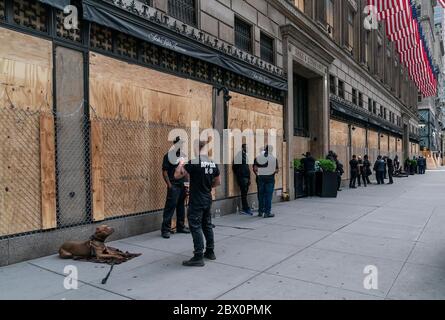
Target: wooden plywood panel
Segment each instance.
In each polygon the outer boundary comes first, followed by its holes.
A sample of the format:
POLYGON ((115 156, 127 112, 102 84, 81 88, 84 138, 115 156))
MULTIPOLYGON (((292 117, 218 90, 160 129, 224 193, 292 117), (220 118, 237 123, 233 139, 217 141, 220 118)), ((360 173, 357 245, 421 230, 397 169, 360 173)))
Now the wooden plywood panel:
POLYGON ((360 127, 354 126, 355 130, 352 130, 352 155, 361 156, 363 159, 363 157, 366 153, 366 129, 360 127))
POLYGON ((94 221, 99 221, 104 220, 105 216, 104 211, 104 197, 103 174, 104 167, 103 166, 103 135, 102 124, 97 121, 91 121, 91 151, 92 155, 91 157, 92 179, 92 212, 94 221))
POLYGON ((381 134, 380 137, 380 154, 383 156, 388 156, 389 154, 389 136, 384 134, 381 134))
POLYGON ((55 204, 54 121, 51 115, 52 105, 52 42, 13 31, 0 27, 0 106, 0 236, 56 227, 55 204))
MULTIPOLYGON (((255 130, 260 129, 266 130, 273 129, 277 129, 277 134, 276 149, 280 172, 276 178, 276 189, 283 188, 283 109, 282 105, 277 104, 233 92, 230 92, 232 98, 229 103, 228 114, 228 129, 239 129, 242 131, 249 129, 255 130)), ((234 196, 239 195, 239 189, 231 165, 228 165, 228 192, 229 196, 234 196)), ((256 184, 252 183, 250 192, 256 192, 256 184)), ((233 143, 229 145, 232 155, 233 162, 233 143)), ((250 153, 257 154, 260 150, 250 150, 250 153)), ((267 131, 265 131, 265 138, 267 144, 267 131)))
POLYGON ((52 104, 52 43, 43 39, 23 34, 0 27, 0 61, 0 106, 7 106, 14 105, 17 109, 51 112, 52 104))
POLYGON ((167 137, 172 129, 183 129, 190 133, 191 121, 200 121, 200 128, 211 128, 212 116, 212 86, 177 77, 134 65, 96 54, 90 54, 90 98, 92 122, 100 122, 102 140, 98 142, 102 145, 102 167, 101 172, 93 167, 93 177, 97 175, 102 179, 103 193, 103 201, 99 207, 105 218, 159 210, 164 207, 166 192, 161 170, 163 157, 172 146, 167 137))
POLYGON ((372 163, 373 162, 378 158, 376 157, 380 154, 379 147, 379 133, 375 131, 371 130, 368 130, 368 151, 369 159, 372 163))
POLYGON ((56 211, 56 184, 55 149, 55 134, 54 119, 52 115, 46 115, 42 114, 40 117, 40 153, 41 175, 41 192, 42 202, 41 206, 42 218, 42 229, 48 229, 54 228, 57 226, 56 211))
POLYGON ((339 161, 344 165, 345 174, 343 175, 343 179, 349 179, 349 164, 350 158, 349 160, 350 155, 349 144, 349 129, 348 124, 343 122, 330 119, 330 149, 335 152, 338 156, 339 161))

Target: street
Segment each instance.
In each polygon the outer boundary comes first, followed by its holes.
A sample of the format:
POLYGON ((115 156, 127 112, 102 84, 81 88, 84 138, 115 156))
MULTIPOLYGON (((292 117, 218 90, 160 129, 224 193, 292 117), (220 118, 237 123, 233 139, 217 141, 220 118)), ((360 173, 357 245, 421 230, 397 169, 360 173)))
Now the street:
POLYGON ((277 204, 272 208, 277 218, 267 219, 237 215, 230 215, 215 219, 216 249, 217 261, 207 263, 204 268, 185 268, 180 264, 192 255, 192 239, 190 235, 174 235, 168 240, 162 239, 158 231, 109 243, 109 245, 124 250, 142 253, 141 257, 115 267, 106 285, 100 284, 110 266, 61 259, 52 256, 0 268, 0 299, 179 299, 183 300, 212 299, 274 300, 281 299, 445 299, 445 200, 443 186, 445 171, 437 170, 426 174, 396 179, 394 185, 361 187, 355 190, 344 189, 337 199, 312 198, 277 204), (78 273, 78 290, 66 290, 64 268, 68 265, 75 266, 78 273))

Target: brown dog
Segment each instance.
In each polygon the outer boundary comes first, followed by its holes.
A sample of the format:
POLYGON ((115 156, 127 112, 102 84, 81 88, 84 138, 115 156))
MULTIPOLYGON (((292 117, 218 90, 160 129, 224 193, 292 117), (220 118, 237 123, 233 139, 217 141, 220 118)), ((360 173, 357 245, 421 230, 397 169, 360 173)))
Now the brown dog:
POLYGON ((129 260, 140 255, 141 254, 133 254, 126 252, 125 253, 117 249, 105 246, 105 241, 110 235, 114 233, 114 229, 106 225, 102 225, 97 227, 94 235, 87 241, 79 242, 81 241, 69 241, 64 243, 59 250, 59 256, 64 259, 86 260, 94 262, 118 264, 129 260))

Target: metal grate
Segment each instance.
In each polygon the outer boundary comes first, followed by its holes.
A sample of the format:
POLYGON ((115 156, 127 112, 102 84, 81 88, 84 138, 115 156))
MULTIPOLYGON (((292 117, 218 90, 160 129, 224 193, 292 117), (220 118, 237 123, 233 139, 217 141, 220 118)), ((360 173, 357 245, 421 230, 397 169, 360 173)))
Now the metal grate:
POLYGON ((93 48, 100 49, 106 51, 112 52, 113 48, 113 39, 111 30, 107 28, 105 28, 93 23, 91 26, 91 36, 90 43, 93 48))
POLYGON ((82 41, 81 32, 82 24, 81 26, 82 20, 78 20, 78 28, 69 30, 64 27, 64 23, 65 15, 63 11, 61 10, 56 10, 56 15, 55 13, 56 21, 56 36, 61 38, 79 43, 83 42, 82 41))
POLYGON ((265 61, 273 64, 274 62, 274 38, 270 37, 263 33, 261 33, 260 39, 261 55, 261 59, 265 61))
POLYGON ((238 18, 235 18, 235 45, 240 49, 247 52, 252 53, 252 26, 249 24, 238 18))
POLYGON ((137 40, 134 38, 125 34, 121 33, 119 33, 116 38, 116 48, 117 54, 118 54, 125 57, 135 59, 137 58, 137 40))
POLYGON ((196 5, 195 0, 168 0, 168 13, 175 18, 185 23, 193 26, 197 26, 196 5))
POLYGON ((15 24, 36 30, 42 32, 48 32, 48 16, 47 12, 46 7, 37 1, 31 0, 13 0, 13 20, 15 24))

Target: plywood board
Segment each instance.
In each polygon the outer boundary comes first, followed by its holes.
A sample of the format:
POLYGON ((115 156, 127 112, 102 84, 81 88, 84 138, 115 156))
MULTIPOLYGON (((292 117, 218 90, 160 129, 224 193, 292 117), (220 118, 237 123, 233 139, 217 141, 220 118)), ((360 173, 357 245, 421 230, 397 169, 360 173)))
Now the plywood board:
MULTIPOLYGON (((134 214, 163 209, 165 203, 166 189, 162 174, 162 158, 172 146, 167 137, 172 129, 183 129, 190 134, 191 121, 200 121, 200 128, 210 128, 212 124, 212 87, 208 85, 151 70, 97 54, 90 53, 90 89, 91 121, 100 123, 101 141, 96 142, 102 145, 100 165, 93 167, 93 178, 103 189, 102 201, 97 204, 97 212, 103 212, 104 218, 134 214)), ((100 220, 103 215, 97 214, 100 220)))
POLYGON ((330 119, 330 149, 336 153, 339 161, 343 164, 345 173, 342 177, 344 179, 348 179, 350 174, 349 169, 350 154, 349 145, 349 128, 348 124, 343 122, 330 119))
POLYGON ((16 32, 0 27, 0 61, 0 106, 8 107, 12 105, 16 108, 25 110, 50 112, 52 108, 52 44, 50 41, 16 32))
POLYGON ((55 132, 54 119, 52 115, 41 114, 40 119, 40 153, 41 175, 41 186, 42 202, 41 206, 42 218, 42 229, 48 229, 54 228, 57 226, 56 211, 56 187, 55 152, 55 132))
MULTIPOLYGON (((232 99, 230 100, 228 110, 228 129, 238 129, 242 131, 249 129, 255 130, 260 129, 264 129, 267 140, 267 130, 272 129, 277 130, 277 138, 276 145, 277 157, 279 164, 280 173, 276 177, 276 189, 283 188, 283 182, 283 106, 281 105, 248 96, 233 92, 231 92, 232 99)), ((231 165, 228 165, 228 196, 239 196, 239 189, 231 165)), ((256 184, 252 183, 249 192, 256 192, 256 184)), ((232 155, 231 160, 233 163, 233 142, 229 146, 232 155)), ((256 155, 260 150, 251 150, 256 155)), ((254 181, 252 172, 251 179, 254 181)))

